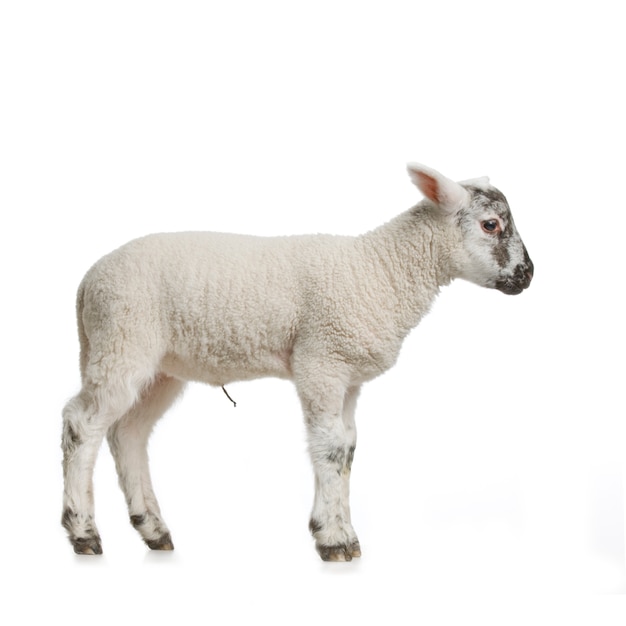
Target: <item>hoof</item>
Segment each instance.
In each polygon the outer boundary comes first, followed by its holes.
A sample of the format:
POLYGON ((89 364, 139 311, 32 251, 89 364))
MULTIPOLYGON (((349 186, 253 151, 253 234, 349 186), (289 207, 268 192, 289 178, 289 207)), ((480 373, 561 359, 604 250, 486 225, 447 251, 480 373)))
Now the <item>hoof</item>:
POLYGON ((170 551, 174 550, 174 546, 171 538, 170 533, 166 533, 159 538, 155 540, 145 540, 146 543, 151 550, 170 551))
POLYGON ((65 508, 62 515, 61 524, 67 530, 69 539, 73 547, 76 554, 85 555, 98 555, 102 554, 101 539, 94 524, 91 516, 87 517, 86 523, 83 515, 82 523, 77 514, 71 508, 65 508), (88 536, 75 536, 78 534, 82 535, 86 534, 88 536))
POLYGON ((350 546, 343 544, 328 546, 316 546, 318 552, 323 561, 334 562, 349 562, 355 557, 361 557, 361 552, 358 542, 354 542, 350 546))
POLYGON ((81 555, 101 555, 103 552, 100 537, 96 536, 97 537, 76 538, 72 538, 71 541, 75 553, 81 555))
POLYGON ((358 541, 356 541, 351 544, 350 545, 348 549, 352 557, 357 557, 355 558, 361 557, 361 550, 360 545, 358 541))

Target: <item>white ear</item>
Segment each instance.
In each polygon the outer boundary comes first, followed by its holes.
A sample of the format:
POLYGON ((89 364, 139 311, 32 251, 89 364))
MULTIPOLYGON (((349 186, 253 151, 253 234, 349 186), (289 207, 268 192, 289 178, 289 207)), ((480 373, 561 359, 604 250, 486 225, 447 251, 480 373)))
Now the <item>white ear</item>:
POLYGON ((472 179, 461 181, 459 181, 459 184, 465 184, 480 188, 481 189, 488 189, 490 186, 490 180, 488 176, 483 176, 483 177, 472 179))
POLYGON ((445 177, 435 170, 416 163, 409 163, 407 168, 412 181, 428 199, 439 207, 445 212, 451 214, 455 213, 461 206, 469 195, 466 189, 459 184, 445 177))

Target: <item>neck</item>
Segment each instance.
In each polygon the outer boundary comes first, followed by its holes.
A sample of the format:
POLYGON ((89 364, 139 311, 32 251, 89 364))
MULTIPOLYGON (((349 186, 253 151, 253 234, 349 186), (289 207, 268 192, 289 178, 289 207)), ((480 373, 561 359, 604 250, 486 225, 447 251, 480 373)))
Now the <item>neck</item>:
POLYGON ((428 311, 439 291, 440 287, 449 284, 453 277, 451 259, 452 247, 454 243, 442 222, 428 205, 420 204, 380 227, 362 236, 362 241, 372 259, 378 282, 384 284, 383 291, 390 299, 390 306, 400 333, 407 334, 428 311))

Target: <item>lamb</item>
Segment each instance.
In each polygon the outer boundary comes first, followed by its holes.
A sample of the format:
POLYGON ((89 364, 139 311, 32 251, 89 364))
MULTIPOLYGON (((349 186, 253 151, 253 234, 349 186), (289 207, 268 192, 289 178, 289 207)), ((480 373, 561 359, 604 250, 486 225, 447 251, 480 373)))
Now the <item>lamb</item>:
POLYGON ((411 164, 407 167, 412 180, 425 197, 420 203, 375 230, 356 237, 318 235, 269 238, 201 232, 151 235, 128 243, 100 260, 89 270, 78 289, 77 306, 82 388, 64 407, 62 437, 64 488, 62 523, 77 554, 102 554, 101 540, 94 519, 92 474, 100 445, 106 434, 128 507, 131 522, 151 550, 171 550, 174 546, 153 491, 148 467, 147 444, 152 427, 184 389, 187 380, 219 385, 271 375, 293 380, 302 405, 315 481, 315 495, 309 526, 322 560, 349 561, 362 552, 350 519, 349 480, 356 442, 355 407, 361 386, 394 365, 404 338, 428 311, 440 288, 459 278, 509 294, 519 294, 530 285, 534 269, 503 194, 483 178, 458 183, 423 165, 411 164))

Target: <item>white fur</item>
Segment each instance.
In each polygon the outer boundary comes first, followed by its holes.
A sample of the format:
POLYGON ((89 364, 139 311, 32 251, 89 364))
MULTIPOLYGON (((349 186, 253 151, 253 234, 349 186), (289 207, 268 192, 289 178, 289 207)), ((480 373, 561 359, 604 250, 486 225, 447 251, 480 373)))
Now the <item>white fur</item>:
POLYGON ((82 390, 64 409, 65 494, 63 522, 78 553, 100 553, 101 547, 93 516, 92 473, 99 444, 106 433, 133 523, 151 548, 171 549, 172 543, 152 489, 145 447, 152 427, 190 379, 215 385, 266 376, 276 376, 293 380, 302 403, 316 481, 311 527, 323 559, 348 560, 361 553, 351 521, 348 500, 350 464, 356 441, 354 413, 360 385, 394 365, 404 338, 429 309, 441 286, 460 276, 493 287, 506 271, 512 276, 525 262, 523 245, 515 231, 509 246, 513 258, 508 269, 497 265, 491 252, 495 239, 481 230, 469 189, 424 166, 410 165, 409 175, 428 197, 420 205, 360 238, 318 235, 270 238, 212 233, 157 234, 134 240, 100 260, 89 271, 79 287, 77 308, 81 351, 82 390))

